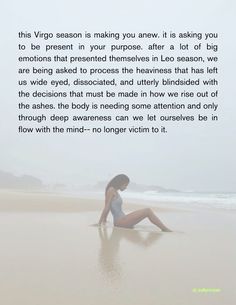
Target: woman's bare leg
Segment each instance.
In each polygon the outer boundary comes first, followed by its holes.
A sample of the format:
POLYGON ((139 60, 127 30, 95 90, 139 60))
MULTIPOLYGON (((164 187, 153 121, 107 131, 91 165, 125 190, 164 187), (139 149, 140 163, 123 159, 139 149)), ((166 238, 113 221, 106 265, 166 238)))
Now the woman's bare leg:
POLYGON ((117 220, 116 225, 117 226, 127 227, 131 227, 138 223, 142 220, 148 217, 150 221, 164 231, 170 231, 160 220, 154 213, 150 208, 146 208, 132 212, 121 218, 117 220))
POLYGON ((171 232, 171 230, 166 227, 161 221, 154 213, 151 208, 150 210, 149 208, 150 212, 149 210, 149 215, 148 217, 151 222, 157 226, 163 231, 167 232, 171 232))
POLYGON ((121 218, 116 221, 116 225, 118 226, 127 227, 131 227, 138 223, 142 220, 147 217, 148 213, 147 209, 143 209, 139 210, 132 212, 121 218))

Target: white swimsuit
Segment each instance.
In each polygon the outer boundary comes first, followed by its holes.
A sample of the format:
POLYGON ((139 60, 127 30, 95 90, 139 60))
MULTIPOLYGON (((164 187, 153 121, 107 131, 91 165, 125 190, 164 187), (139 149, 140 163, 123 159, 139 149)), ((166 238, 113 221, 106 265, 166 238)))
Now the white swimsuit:
POLYGON ((110 206, 111 212, 113 216, 113 222, 115 225, 116 220, 121 217, 125 216, 125 214, 122 210, 122 204, 123 202, 121 196, 118 194, 119 195, 113 198, 110 206))

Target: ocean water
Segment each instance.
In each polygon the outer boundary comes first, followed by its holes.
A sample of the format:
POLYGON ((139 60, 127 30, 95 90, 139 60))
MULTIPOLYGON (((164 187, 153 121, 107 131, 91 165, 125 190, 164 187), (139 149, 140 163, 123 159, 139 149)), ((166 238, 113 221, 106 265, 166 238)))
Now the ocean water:
MULTIPOLYGON (((138 193, 138 198, 146 201, 153 201, 159 203, 171 203, 177 205, 175 206, 188 207, 198 206, 201 207, 223 209, 232 210, 236 210, 236 193, 202 193, 196 192, 198 193, 192 192, 173 192, 159 193, 155 191, 145 191, 147 192, 138 193)), ((127 194, 124 194, 123 198, 137 198, 136 194, 132 192, 127 192, 127 194)))
MULTIPOLYGON (((236 210, 236 193, 211 193, 189 192, 158 192, 154 191, 136 192, 126 190, 121 192, 120 193, 124 201, 129 201, 136 204, 147 204, 147 207, 151 202, 155 207, 155 204, 159 206, 165 206, 165 204, 169 204, 172 206, 187 208, 185 207, 195 207, 220 209, 231 210, 236 210)), ((74 197, 78 197, 98 199, 104 199, 104 191, 96 191, 92 192, 80 191, 68 191, 61 193, 67 196, 74 197)))

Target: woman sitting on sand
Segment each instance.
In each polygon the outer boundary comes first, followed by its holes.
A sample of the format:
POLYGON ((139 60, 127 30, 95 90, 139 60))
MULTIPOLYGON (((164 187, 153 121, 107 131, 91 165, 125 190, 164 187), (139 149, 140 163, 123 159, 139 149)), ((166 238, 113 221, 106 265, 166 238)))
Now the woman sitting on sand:
POLYGON ((122 199, 118 191, 118 189, 122 191, 126 189, 128 185, 130 180, 129 180, 128 176, 124 175, 125 174, 121 174, 114 177, 107 185, 105 191, 105 206, 102 212, 98 225, 106 222, 107 216, 110 210, 113 216, 114 226, 120 227, 131 228, 136 224, 147 217, 149 220, 163 231, 168 232, 173 232, 165 226, 154 213, 151 208, 144 208, 130 213, 126 215, 122 210, 122 199))

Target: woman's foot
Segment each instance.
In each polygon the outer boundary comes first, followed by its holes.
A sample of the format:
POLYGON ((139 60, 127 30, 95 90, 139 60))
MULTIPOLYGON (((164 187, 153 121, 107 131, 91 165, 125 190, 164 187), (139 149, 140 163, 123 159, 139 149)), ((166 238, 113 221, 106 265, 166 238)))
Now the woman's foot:
POLYGON ((167 228, 161 230, 164 232, 173 232, 173 231, 167 228))

